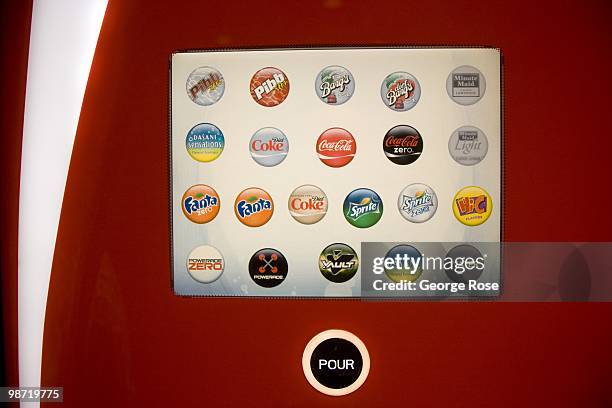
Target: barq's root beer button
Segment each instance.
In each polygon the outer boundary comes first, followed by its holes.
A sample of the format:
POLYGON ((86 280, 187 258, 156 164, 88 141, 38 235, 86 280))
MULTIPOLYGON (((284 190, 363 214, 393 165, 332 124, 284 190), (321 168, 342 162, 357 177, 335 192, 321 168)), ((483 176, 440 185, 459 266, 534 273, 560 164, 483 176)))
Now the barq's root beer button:
POLYGON ((367 379, 370 368, 370 358, 366 346, 358 337, 351 333, 343 330, 328 330, 318 334, 309 341, 305 348, 302 358, 302 367, 306 378, 312 387, 325 394, 333 396, 339 396, 346 395, 358 389, 367 379))
POLYGON ((316 78, 315 85, 315 90, 320 100, 330 105, 340 105, 348 101, 354 93, 355 87, 355 82, 353 76, 346 68, 339 66, 329 66, 320 71, 316 78))
POLYGON ((193 127, 188 133, 186 139, 186 148, 189 155, 195 160, 201 162, 210 162, 218 158, 223 151, 225 143, 224 135, 218 127, 209 123, 202 123, 193 127))
POLYGON ((350 132, 342 128, 330 128, 323 132, 317 140, 316 149, 319 159, 328 166, 336 168, 345 166, 352 161, 356 153, 356 142, 350 132))
POLYGON ((419 101, 421 94, 421 88, 417 79, 412 75, 406 72, 395 72, 386 76, 381 85, 381 97, 386 106, 395 111, 402 112, 413 108, 419 101))
POLYGON ((281 284, 287 276, 288 268, 288 264, 282 253, 275 249, 269 248, 265 248, 256 252, 251 258, 249 262, 249 273, 253 281, 260 286, 267 288, 275 287, 281 284))
POLYGON ((243 224, 250 227, 258 227, 267 223, 273 215, 274 205, 271 196, 263 189, 253 187, 244 190, 238 195, 235 201, 234 210, 239 221, 243 224))
POLYGON ((214 68, 205 66, 198 68, 191 72, 186 82, 186 87, 187 93, 191 100, 197 104, 202 106, 206 106, 214 104, 223 96, 225 87, 225 82, 223 77, 219 71, 214 68))
POLYGON ((215 247, 208 245, 202 245, 193 249, 188 258, 187 263, 187 268, 188 272, 192 278, 201 283, 211 283, 217 280, 223 272, 224 268, 224 260, 220 252, 215 247))
POLYGON ((250 89, 251 95, 255 102, 265 107, 273 107, 278 105, 286 99, 290 90, 289 81, 285 73, 278 68, 270 67, 266 67, 256 72, 253 76, 250 83, 250 89))
POLYGON ((420 134, 414 127, 406 125, 399 125, 390 129, 383 138, 383 150, 386 157, 392 162, 399 165, 407 165, 413 163, 421 156, 423 149, 423 140, 420 134))
POLYGON ((284 133, 278 129, 271 127, 267 127, 259 130, 252 136, 249 146, 251 156, 255 162, 265 167, 271 167, 280 164, 287 156, 289 149, 289 145, 288 140, 284 133))
POLYGON ((457 68, 448 75, 446 86, 448 95, 452 100, 461 105, 472 105, 479 101, 484 95, 486 88, 486 83, 484 75, 476 68, 472 66, 465 65, 457 68))
POLYGON ((482 188, 475 186, 468 186, 457 192, 453 200, 453 212, 458 221, 468 226, 476 226, 485 222, 491 214, 493 205, 490 195, 482 188))
POLYGON ((218 214, 220 207, 220 198, 216 191, 211 186, 200 184, 191 187, 185 192, 181 200, 182 213, 191 221, 198 224, 204 224, 213 220, 218 214))
POLYGON ((328 207, 328 199, 324 192, 319 188, 313 185, 302 185, 294 190, 289 197, 288 204, 289 211, 292 217, 297 221, 303 224, 313 224, 321 220, 326 215, 328 207))

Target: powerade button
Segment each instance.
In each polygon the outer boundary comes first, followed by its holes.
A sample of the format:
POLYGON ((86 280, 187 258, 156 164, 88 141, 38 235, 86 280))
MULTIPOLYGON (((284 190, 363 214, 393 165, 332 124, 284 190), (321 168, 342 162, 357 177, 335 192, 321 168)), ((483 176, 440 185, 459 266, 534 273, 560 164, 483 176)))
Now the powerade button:
POLYGON ((365 381, 368 375, 370 367, 369 355, 365 346, 361 340, 351 333, 341 330, 327 330, 315 336, 305 348, 302 360, 302 366, 308 382, 317 390, 327 395, 338 396, 349 394, 359 388, 365 381))

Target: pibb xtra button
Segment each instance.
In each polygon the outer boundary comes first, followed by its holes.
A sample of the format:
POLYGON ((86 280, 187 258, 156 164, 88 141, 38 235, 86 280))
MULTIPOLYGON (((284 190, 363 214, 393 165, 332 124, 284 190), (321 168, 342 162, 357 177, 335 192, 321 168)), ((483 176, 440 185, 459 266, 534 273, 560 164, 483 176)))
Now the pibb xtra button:
POLYGON ((370 365, 370 360, 368 352, 363 342, 355 335, 347 331, 333 329, 319 333, 309 341, 304 351, 302 359, 302 367, 307 380, 317 390, 327 395, 336 396, 346 395, 358 389, 365 381, 369 373, 370 365))

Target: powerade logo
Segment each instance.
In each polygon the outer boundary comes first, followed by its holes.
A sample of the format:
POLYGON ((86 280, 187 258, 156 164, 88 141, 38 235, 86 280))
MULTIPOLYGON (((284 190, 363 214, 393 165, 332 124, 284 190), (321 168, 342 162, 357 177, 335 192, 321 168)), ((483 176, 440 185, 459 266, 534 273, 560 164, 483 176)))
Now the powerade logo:
POLYGON ((188 261, 188 271, 221 271, 224 269, 223 258, 205 258, 193 259, 191 257, 188 261))
POLYGON ((244 200, 239 201, 236 207, 237 209, 238 215, 242 218, 248 217, 262 211, 271 210, 272 208, 272 202, 263 198, 259 198, 258 200, 251 203, 244 200))
POLYGON ((186 197, 184 201, 184 208, 187 214, 197 213, 201 214, 212 211, 214 206, 215 207, 219 205, 219 201, 217 197, 213 197, 207 194, 202 197, 195 198, 191 196, 186 197))
POLYGON ((380 201, 378 201, 372 197, 365 197, 358 203, 349 203, 349 213, 346 215, 353 220, 357 220, 364 215, 372 213, 380 213, 380 201))

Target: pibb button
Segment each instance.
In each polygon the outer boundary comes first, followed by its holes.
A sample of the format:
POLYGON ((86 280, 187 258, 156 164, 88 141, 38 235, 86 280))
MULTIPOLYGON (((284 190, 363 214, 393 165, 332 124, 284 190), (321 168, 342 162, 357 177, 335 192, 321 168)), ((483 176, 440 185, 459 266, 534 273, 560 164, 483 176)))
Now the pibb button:
POLYGON ((365 381, 369 373, 370 363, 369 355, 365 346, 361 340, 351 333, 341 330, 327 330, 316 335, 307 345, 304 351, 302 362, 303 369, 308 382, 317 390, 328 395, 339 396, 348 394, 359 388, 365 381))

